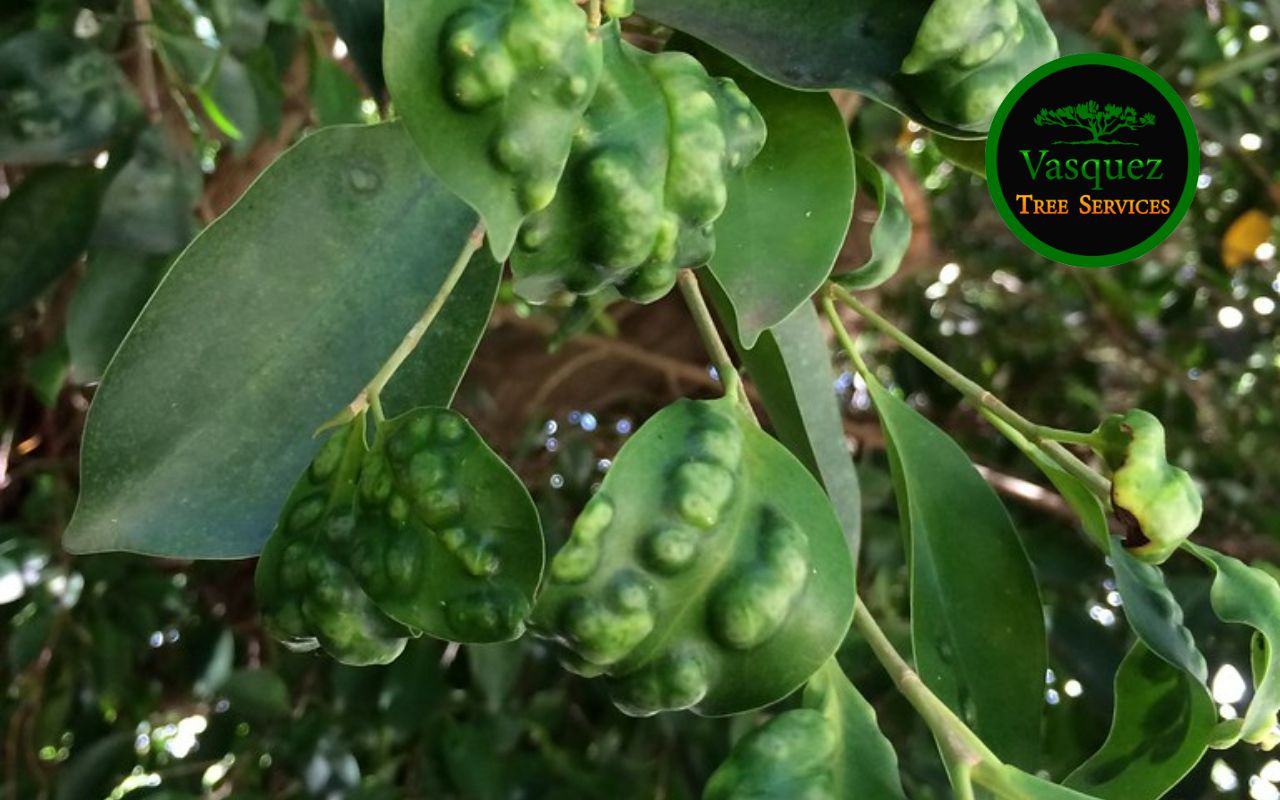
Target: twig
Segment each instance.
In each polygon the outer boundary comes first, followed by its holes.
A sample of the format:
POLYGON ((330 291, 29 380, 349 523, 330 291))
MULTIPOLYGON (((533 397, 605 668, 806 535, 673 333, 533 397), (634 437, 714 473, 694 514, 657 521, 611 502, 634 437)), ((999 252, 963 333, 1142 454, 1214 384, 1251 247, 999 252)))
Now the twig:
POLYGON ((137 65, 140 90, 149 122, 156 123, 161 119, 161 109, 156 75, 153 60, 154 54, 150 34, 152 19, 150 0, 133 0, 133 7, 136 24, 137 50, 137 65))

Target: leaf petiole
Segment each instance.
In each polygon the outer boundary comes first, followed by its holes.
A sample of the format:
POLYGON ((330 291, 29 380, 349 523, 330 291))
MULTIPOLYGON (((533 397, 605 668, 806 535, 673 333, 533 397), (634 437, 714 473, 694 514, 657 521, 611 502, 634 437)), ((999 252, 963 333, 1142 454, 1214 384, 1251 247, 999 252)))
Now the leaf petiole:
POLYGON ((726 395, 734 395, 742 407, 752 419, 756 418, 739 373, 733 363, 725 345, 719 334, 710 310, 703 297, 696 277, 691 269, 681 269, 678 278, 679 288, 696 326, 705 349, 724 387, 726 395))

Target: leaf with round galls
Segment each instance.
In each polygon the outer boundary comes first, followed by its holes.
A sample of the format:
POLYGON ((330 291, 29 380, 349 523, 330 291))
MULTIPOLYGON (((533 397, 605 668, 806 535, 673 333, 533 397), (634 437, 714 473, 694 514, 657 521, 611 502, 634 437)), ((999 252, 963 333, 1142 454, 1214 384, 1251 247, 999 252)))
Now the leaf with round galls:
POLYGON ((385 613, 416 631, 454 641, 474 643, 510 640, 522 634, 545 563, 543 539, 537 511, 521 481, 460 414, 445 408, 418 408, 380 424, 374 448, 366 457, 359 484, 362 536, 353 546, 350 563, 362 586, 385 613))
POLYGON ((378 610, 347 565, 353 542, 365 535, 356 510, 356 495, 361 466, 367 452, 364 414, 330 436, 296 485, 260 557, 255 574, 256 596, 267 631, 292 649, 304 651, 320 647, 341 662, 353 665, 385 664, 394 660, 404 648, 408 631, 378 610))
POLYGON ((511 260, 518 293, 536 303, 564 290, 582 296, 614 285, 627 298, 646 303, 665 295, 674 284, 678 268, 705 265, 715 252, 714 224, 727 206, 727 176, 746 167, 763 147, 766 133, 764 119, 732 80, 712 78, 694 57, 680 52, 647 53, 623 41, 616 22, 600 29, 604 50, 604 73, 574 142, 561 187, 550 207, 530 216, 522 228, 511 260))
POLYGON ((570 538, 551 562, 548 583, 533 614, 537 631, 564 644, 566 666, 584 676, 607 675, 615 704, 637 717, 686 707, 707 715, 734 714, 769 704, 789 694, 814 673, 840 644, 852 616, 854 583, 850 556, 830 502, 812 476, 784 447, 766 434, 729 398, 712 401, 679 401, 656 414, 622 448, 602 485, 574 523, 570 538))
POLYGON ((1148 412, 1136 408, 1122 415, 1114 415, 1103 421, 1093 435, 1100 443, 1098 451, 1112 471, 1112 508, 1125 529, 1124 546, 1142 560, 1158 564, 1166 560, 1198 526, 1202 511, 1202 500, 1191 476, 1184 470, 1169 464, 1166 455, 1164 430, 1158 419, 1148 412))
POLYGON ((486 227, 488 243, 496 259, 505 260, 526 216, 546 207, 556 194, 572 141, 601 75, 601 44, 597 35, 589 31, 585 12, 571 0, 389 0, 386 10, 385 75, 397 108, 432 171, 449 188, 478 211, 486 227))
POLYGON ((1035 0, 934 0, 924 17, 912 47, 900 66, 899 83, 928 116, 962 131, 984 132, 1003 99, 1020 79, 1035 68, 1057 56, 1056 40, 1035 0))

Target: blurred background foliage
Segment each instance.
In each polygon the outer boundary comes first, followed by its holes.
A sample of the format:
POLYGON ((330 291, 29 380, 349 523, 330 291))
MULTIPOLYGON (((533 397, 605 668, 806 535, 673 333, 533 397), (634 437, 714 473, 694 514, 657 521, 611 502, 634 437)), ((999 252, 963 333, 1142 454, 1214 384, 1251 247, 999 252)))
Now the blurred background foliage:
MULTIPOLYGON (((757 715, 708 721, 683 713, 636 721, 615 712, 597 685, 568 675, 538 640, 479 648, 416 640, 393 666, 357 669, 285 651, 263 634, 253 607, 251 562, 171 562, 117 554, 70 558, 58 544, 76 495, 77 445, 95 381, 170 260, 287 145, 315 126, 377 120, 388 114, 379 66, 380 4, 347 0, 8 0, 0 10, 0 164, 0 394, 0 702, 0 798, 24 798, 690 798, 757 715)), ((854 141, 899 179, 916 228, 906 268, 872 299, 914 336, 1035 420, 1055 426, 1089 430, 1104 413, 1142 406, 1165 420, 1171 459, 1196 475, 1207 497, 1200 538, 1251 563, 1280 565, 1280 283, 1276 262, 1280 168, 1280 3, 1168 0, 1045 2, 1064 53, 1102 49, 1152 65, 1184 94, 1200 131, 1203 166, 1195 206, 1175 236, 1139 262, 1096 272, 1052 265, 1017 242, 997 218, 982 181, 943 157, 939 142, 887 109, 840 94, 854 141)), ((679 303, 530 308, 506 292, 456 403, 526 478, 544 514, 553 548, 631 430, 677 395, 714 395, 717 384, 679 303)), ((1043 771, 1059 779, 1104 739, 1111 710, 1111 680, 1129 635, 1109 572, 1033 469, 936 378, 892 346, 867 334, 881 376, 958 438, 1005 497, 1039 572, 1050 628, 1043 771)), ((900 644, 907 642, 905 565, 884 455, 864 386, 837 361, 835 384, 866 499, 863 593, 900 644)), ((945 778, 929 737, 858 640, 850 639, 840 657, 898 749, 909 797, 944 797, 945 778)), ((1211 623, 1206 574, 1179 557, 1165 568, 1206 654, 1221 715, 1232 717, 1246 702, 1247 635, 1211 623)), ((1246 746, 1208 755, 1172 797, 1280 799, 1280 760, 1246 746)), ((875 208, 861 199, 840 269, 860 264, 875 208)))

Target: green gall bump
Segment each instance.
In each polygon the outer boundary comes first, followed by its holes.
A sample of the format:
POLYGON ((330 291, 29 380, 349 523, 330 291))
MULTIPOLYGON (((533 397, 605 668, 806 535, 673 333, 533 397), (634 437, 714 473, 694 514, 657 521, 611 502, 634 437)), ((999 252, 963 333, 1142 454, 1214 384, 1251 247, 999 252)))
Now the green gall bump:
POLYGON ((517 592, 503 587, 490 587, 470 593, 461 598, 446 603, 446 617, 459 641, 492 641, 498 638, 508 639, 520 636, 524 630, 523 620, 529 615, 529 602, 517 592))
POLYGON ((520 205, 527 212, 534 212, 544 209, 553 201, 557 187, 555 181, 547 181, 531 180, 520 184, 520 205))
POLYGON ((743 441, 741 431, 732 421, 720 416, 708 416, 706 423, 692 432, 691 437, 692 448, 701 458, 715 463, 729 470, 736 470, 741 461, 743 441))
POLYGON ((836 800, 837 794, 830 766, 839 743, 833 724, 818 710, 803 708, 785 712, 743 737, 735 747, 730 757, 715 771, 705 787, 703 800, 734 800, 747 797, 784 797, 799 800, 836 800))
POLYGON ((560 583, 581 583, 592 575, 598 567, 601 555, 599 546, 570 540, 556 555, 551 562, 550 573, 553 580, 560 583))
POLYGON ((348 513, 330 516, 323 525, 325 538, 331 545, 340 546, 349 545, 352 541, 357 519, 354 514, 348 513))
POLYGON ((422 548, 412 535, 405 531, 400 531, 393 539, 385 551, 385 566, 388 588, 395 593, 402 594, 412 591, 418 584, 424 574, 426 558, 422 548))
POLYGON ((604 0, 603 7, 604 13, 611 18, 618 19, 624 18, 634 13, 634 0, 604 0))
POLYGON ((467 426, 461 417, 447 411, 442 411, 435 415, 435 436, 438 441, 445 444, 455 444, 463 440, 467 433, 467 426))
POLYGON ((392 492, 392 483, 389 466, 384 458, 372 456, 365 461, 359 482, 360 495, 365 502, 375 505, 381 505, 388 501, 392 492))
POLYGON ((332 435, 323 445, 310 466, 309 471, 311 479, 314 483, 321 484, 327 482, 336 472, 342 460, 346 445, 346 437, 341 435, 332 435))
POLYGON ((667 575, 673 575, 683 570, 692 563, 697 554, 699 533, 691 528, 666 528, 653 532, 643 540, 643 556, 646 563, 656 572, 667 575))
POLYGON ((424 494, 441 485, 449 476, 449 466, 445 457, 440 453, 430 450, 422 450, 413 455, 408 463, 407 478, 410 489, 417 494, 424 494))
POLYGON ((716 464, 694 461, 678 466, 675 476, 676 491, 675 496, 678 512, 685 521, 705 530, 715 526, 732 496, 735 482, 731 472, 716 464))
POLYGON ((649 611, 652 607, 652 589, 639 574, 629 571, 625 571, 616 576, 613 580, 611 586, 611 605, 616 609, 623 612, 634 612, 649 611))
POLYGON ((571 536, 584 543, 594 543, 599 541, 602 535, 612 522, 614 517, 614 505, 611 499, 602 494, 596 494, 587 504, 574 523, 571 536))
POLYGON ((425 413, 417 413, 412 416, 408 423, 402 430, 402 434, 419 447, 429 444, 433 438, 436 419, 433 415, 425 413))
POLYGON ((408 520, 410 512, 410 506, 407 500, 402 496, 397 494, 392 496, 386 506, 386 511, 389 518, 397 524, 403 524, 408 520))
POLYGON ((422 495, 416 504, 424 522, 430 527, 439 528, 454 524, 462 514, 461 495, 455 487, 442 487, 430 491, 422 495))
POLYGON ((705 668, 699 655, 690 647, 666 655, 662 660, 617 680, 613 691, 615 702, 623 712, 635 717, 648 717, 665 710, 680 710, 691 708, 704 698, 709 687, 705 668))
POLYGON ((290 512, 288 527, 290 532, 297 533, 304 531, 316 524, 324 513, 326 506, 326 502, 322 497, 312 496, 297 504, 290 512))
POLYGON ((564 629, 574 644, 579 655, 588 662, 600 666, 606 666, 622 660, 652 632, 655 622, 653 615, 649 611, 639 610, 631 611, 606 608, 597 601, 586 598, 578 598, 565 607, 563 621, 564 629))

